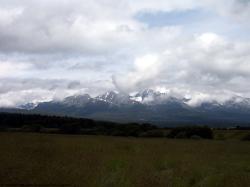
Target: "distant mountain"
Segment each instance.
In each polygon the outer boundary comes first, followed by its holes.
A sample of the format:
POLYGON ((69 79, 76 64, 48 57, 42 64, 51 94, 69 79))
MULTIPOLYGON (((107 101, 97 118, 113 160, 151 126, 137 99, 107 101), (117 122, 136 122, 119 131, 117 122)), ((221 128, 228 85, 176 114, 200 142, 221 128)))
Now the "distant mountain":
POLYGON ((21 105, 18 107, 19 109, 30 110, 34 109, 38 104, 34 103, 26 103, 28 104, 21 105))
POLYGON ((108 103, 112 105, 116 105, 118 106, 123 105, 127 105, 136 104, 137 102, 131 99, 131 97, 129 95, 125 94, 112 91, 110 92, 106 92, 105 94, 98 96, 95 98, 94 99, 108 103))
POLYGON ((62 101, 62 104, 69 107, 71 106, 76 107, 83 107, 87 104, 92 101, 92 97, 91 99, 90 95, 86 94, 82 95, 79 95, 67 97, 62 101))
POLYGON ((61 101, 44 102, 37 104, 29 104, 18 107, 31 113, 53 114, 58 115, 64 115, 76 117, 84 117, 102 120, 110 120, 118 122, 149 122, 158 125, 172 126, 181 125, 207 125, 219 127, 241 125, 250 125, 250 98, 234 97, 224 103, 220 103, 216 101, 202 103, 198 106, 191 106, 188 104, 189 100, 185 98, 179 98, 173 97, 165 93, 158 92, 151 89, 149 89, 130 95, 113 91, 107 92, 96 97, 92 97, 87 94, 67 97, 61 101))

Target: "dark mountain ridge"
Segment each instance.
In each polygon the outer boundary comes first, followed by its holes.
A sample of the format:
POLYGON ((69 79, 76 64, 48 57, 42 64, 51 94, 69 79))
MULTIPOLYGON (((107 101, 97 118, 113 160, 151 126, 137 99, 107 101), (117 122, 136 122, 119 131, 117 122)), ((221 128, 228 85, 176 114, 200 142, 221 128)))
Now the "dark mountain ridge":
POLYGON ((241 125, 246 126, 250 125, 250 99, 247 98, 235 97, 223 103, 220 103, 216 101, 208 102, 204 102, 196 106, 190 106, 188 103, 189 100, 185 98, 177 98, 164 93, 157 92, 153 90, 145 90, 131 96, 123 93, 112 91, 96 97, 92 97, 87 94, 67 97, 61 101, 54 101, 38 103, 37 105, 29 103, 27 106, 23 105, 20 109, 11 109, 31 113, 78 117, 82 117, 100 120, 106 120, 118 122, 135 122, 144 123, 148 122, 156 125, 165 126, 188 125, 207 125, 217 127, 221 127, 241 125))

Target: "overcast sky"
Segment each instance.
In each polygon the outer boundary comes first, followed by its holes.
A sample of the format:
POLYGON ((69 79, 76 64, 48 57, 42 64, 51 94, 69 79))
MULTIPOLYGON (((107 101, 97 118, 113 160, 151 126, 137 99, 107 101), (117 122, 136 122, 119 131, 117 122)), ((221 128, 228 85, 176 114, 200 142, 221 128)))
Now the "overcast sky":
POLYGON ((14 106, 29 102, 47 101, 54 99, 61 99, 66 96, 74 94, 88 93, 94 96, 109 90, 116 90, 122 92, 129 93, 149 88, 167 91, 171 94, 192 98, 193 104, 205 100, 224 100, 236 95, 250 98, 250 0, 112 0, 0 0, 0 106, 14 106))

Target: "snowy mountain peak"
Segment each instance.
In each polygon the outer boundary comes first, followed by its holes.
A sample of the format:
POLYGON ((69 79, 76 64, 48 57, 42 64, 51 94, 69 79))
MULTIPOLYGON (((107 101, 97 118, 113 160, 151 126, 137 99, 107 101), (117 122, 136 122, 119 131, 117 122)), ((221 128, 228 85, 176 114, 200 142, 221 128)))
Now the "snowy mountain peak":
POLYGON ((230 123, 245 122, 249 123, 250 117, 250 99, 241 97, 234 97, 224 102, 220 102, 215 100, 204 101, 199 105, 190 105, 189 102, 192 98, 187 99, 169 94, 151 90, 145 90, 141 92, 129 95, 112 91, 96 97, 92 99, 88 94, 82 95, 77 95, 65 98, 62 102, 54 101, 41 103, 31 111, 53 114, 59 114, 86 117, 96 117, 100 119, 121 120, 125 120, 129 119, 133 121, 150 120, 159 121, 159 123, 173 121, 180 123, 185 123, 189 122, 193 124, 198 122, 199 123, 208 122, 212 124, 216 123, 221 124, 221 122, 225 123, 226 120, 230 123))
MULTIPOLYGON (((151 89, 147 89, 140 92, 134 93, 130 95, 124 93, 120 93, 116 91, 110 91, 98 96, 93 98, 87 94, 70 96, 65 98, 62 102, 51 101, 69 107, 84 107, 89 104, 98 103, 105 103, 112 106, 131 105, 138 104, 147 105, 154 106, 152 105, 180 106, 187 107, 204 109, 205 110, 209 109, 209 110, 225 108, 230 109, 237 109, 250 110, 250 99, 238 96, 235 96, 223 102, 221 102, 214 100, 208 101, 204 101, 199 105, 194 105, 190 104, 193 98, 186 99, 185 97, 181 98, 182 97, 176 97, 172 96, 166 92, 162 92, 151 89)), ((36 108, 37 104, 32 103, 28 103, 28 104, 20 106, 18 108, 30 110, 36 108)))
POLYGON ((152 89, 145 89, 147 90, 142 90, 144 91, 139 92, 130 98, 133 100, 146 104, 155 104, 167 99, 168 96, 167 93, 162 93, 158 91, 156 91, 152 89))
POLYGON ((229 107, 239 108, 243 108, 250 109, 250 98, 246 98, 238 96, 235 96, 233 97, 229 100, 224 103, 223 105, 229 107))
POLYGON ((65 105, 70 106, 76 106, 81 107, 88 103, 91 99, 90 95, 86 94, 82 95, 76 95, 67 97, 61 102, 65 105))
POLYGON ((38 104, 39 103, 26 103, 28 104, 20 105, 18 108, 20 109, 31 110, 35 108, 38 104))
POLYGON ((118 93, 113 91, 109 91, 111 92, 107 92, 104 94, 96 97, 96 99, 108 102, 113 102, 117 97, 118 93))
POLYGON ((104 94, 96 97, 95 99, 106 102, 110 104, 116 105, 127 104, 131 104, 135 102, 129 98, 131 97, 127 94, 117 92, 113 91, 109 91, 111 92, 107 92, 104 94))

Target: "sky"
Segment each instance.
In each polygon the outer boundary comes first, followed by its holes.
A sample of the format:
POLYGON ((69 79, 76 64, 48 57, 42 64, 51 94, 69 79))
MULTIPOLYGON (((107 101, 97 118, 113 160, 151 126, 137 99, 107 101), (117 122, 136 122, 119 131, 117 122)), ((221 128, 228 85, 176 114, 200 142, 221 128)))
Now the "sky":
POLYGON ((161 91, 167 91, 170 95, 190 98, 193 105, 205 101, 224 101, 235 96, 250 97, 250 21, 250 0, 136 0, 0 0, 0 107, 12 107, 31 102, 39 102, 62 99, 66 96, 87 93, 93 96, 112 90, 128 94, 150 88, 161 91))

